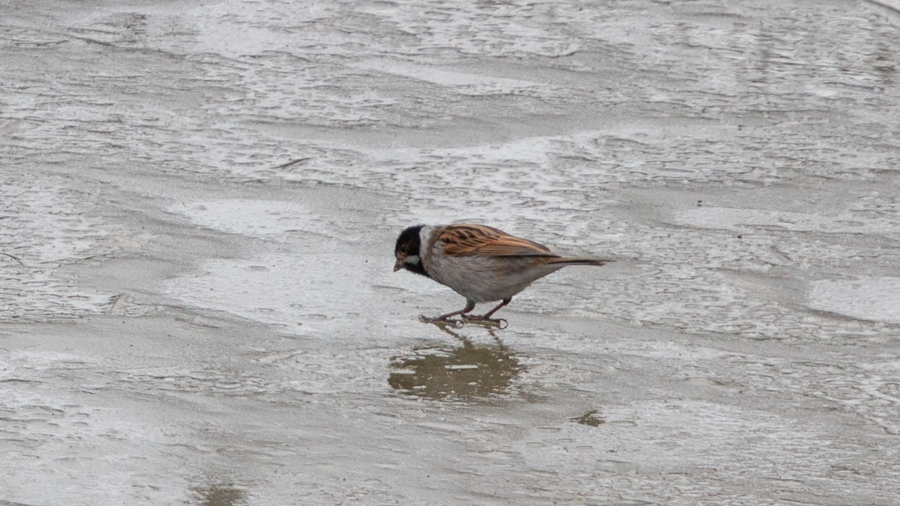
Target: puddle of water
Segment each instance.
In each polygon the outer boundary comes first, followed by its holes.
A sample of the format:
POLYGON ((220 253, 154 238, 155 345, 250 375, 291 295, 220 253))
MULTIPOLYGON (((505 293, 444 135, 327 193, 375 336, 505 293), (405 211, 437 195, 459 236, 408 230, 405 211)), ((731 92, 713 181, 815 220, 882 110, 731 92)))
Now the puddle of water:
POLYGON ((405 354, 392 358, 391 368, 397 370, 389 375, 388 382, 391 387, 408 395, 436 400, 475 402, 497 398, 508 392, 516 375, 525 369, 516 353, 498 341, 490 345, 479 345, 466 338, 456 336, 462 345, 451 346, 443 345, 417 347, 405 354))
POLYGON ((237 488, 229 484, 218 484, 205 487, 195 490, 199 496, 200 502, 200 506, 237 506, 245 503, 246 493, 243 489, 237 488))

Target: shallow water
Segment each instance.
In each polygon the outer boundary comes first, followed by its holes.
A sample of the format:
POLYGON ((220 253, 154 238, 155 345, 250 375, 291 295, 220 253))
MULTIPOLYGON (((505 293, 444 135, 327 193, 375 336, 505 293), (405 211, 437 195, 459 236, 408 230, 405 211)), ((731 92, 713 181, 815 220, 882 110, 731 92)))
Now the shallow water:
POLYGON ((681 2, 627 0, 598 3, 270 2, 223 1, 192 5, 152 1, 123 3, 5 2, 0 14, 0 504, 548 504, 892 504, 900 493, 900 313, 900 188, 898 173, 900 11, 894 2, 681 2), (442 329, 416 318, 462 308, 462 298, 425 278, 391 272, 393 240, 405 225, 481 221, 572 254, 617 258, 604 269, 569 268, 537 282, 499 313, 510 327, 442 329))

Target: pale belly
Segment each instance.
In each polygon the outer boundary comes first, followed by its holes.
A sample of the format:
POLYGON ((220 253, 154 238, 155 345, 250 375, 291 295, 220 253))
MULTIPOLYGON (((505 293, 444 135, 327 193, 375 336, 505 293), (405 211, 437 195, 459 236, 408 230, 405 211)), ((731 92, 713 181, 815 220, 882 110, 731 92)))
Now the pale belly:
POLYGON ((534 258, 526 257, 510 257, 498 258, 479 256, 467 256, 465 257, 444 257, 424 259, 424 268, 434 280, 449 287, 469 300, 475 302, 487 302, 507 299, 520 292, 534 281, 563 267, 565 265, 542 265, 536 266, 534 258))

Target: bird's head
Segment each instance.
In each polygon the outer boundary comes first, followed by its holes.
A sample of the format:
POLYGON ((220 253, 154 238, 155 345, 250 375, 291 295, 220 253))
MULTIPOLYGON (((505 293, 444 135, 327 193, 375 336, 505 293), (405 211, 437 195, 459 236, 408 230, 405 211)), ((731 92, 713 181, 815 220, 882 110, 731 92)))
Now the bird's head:
POLYGON ((395 255, 396 261, 394 267, 395 272, 401 269, 405 269, 412 272, 423 275, 428 276, 423 266, 421 256, 421 242, 420 233, 424 225, 419 225, 405 228, 396 241, 395 250, 395 255))

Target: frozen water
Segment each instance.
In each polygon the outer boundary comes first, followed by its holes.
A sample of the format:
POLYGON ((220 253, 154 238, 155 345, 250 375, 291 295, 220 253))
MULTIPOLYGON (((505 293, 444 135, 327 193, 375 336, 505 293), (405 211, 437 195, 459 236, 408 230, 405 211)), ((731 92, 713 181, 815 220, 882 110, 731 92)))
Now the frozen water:
POLYGON ((810 291, 808 304, 812 308, 819 310, 832 312, 860 319, 878 321, 895 324, 900 323, 900 278, 873 278, 849 280, 822 280, 813 283, 810 291))
POLYGON ((164 1, 69 3, 38 1, 0 4, 0 504, 235 504, 894 504, 900 492, 896 437, 900 434, 900 183, 899 3, 894 0, 813 2, 617 0, 604 3, 221 1, 183 5, 164 1), (603 269, 566 269, 537 282, 501 311, 508 329, 440 329, 416 318, 462 308, 462 297, 422 277, 391 272, 395 234, 409 224, 480 221, 549 245, 562 253, 616 258, 603 269))

